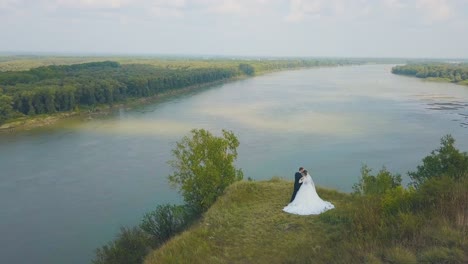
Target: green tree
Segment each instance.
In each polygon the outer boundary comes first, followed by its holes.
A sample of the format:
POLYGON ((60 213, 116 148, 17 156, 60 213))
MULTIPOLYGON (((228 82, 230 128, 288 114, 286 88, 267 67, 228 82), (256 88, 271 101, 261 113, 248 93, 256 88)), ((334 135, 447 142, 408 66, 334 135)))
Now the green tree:
POLYGON ((368 195, 380 195, 384 194, 388 191, 393 189, 401 185, 402 180, 401 175, 397 174, 392 175, 384 166, 376 175, 372 175, 371 172, 372 170, 366 166, 361 167, 361 177, 359 183, 353 185, 353 189, 355 194, 368 195))
POLYGON ((94 264, 138 264, 143 263, 144 257, 151 251, 150 242, 150 236, 139 228, 135 227, 131 228, 122 228, 116 239, 96 250, 96 255, 92 262, 94 264))
POLYGON ((201 212, 207 210, 223 192, 227 186, 243 178, 243 174, 240 169, 236 169, 233 163, 237 157, 237 149, 239 142, 233 132, 229 131, 223 130, 220 137, 212 135, 209 131, 202 129, 194 129, 189 136, 185 136, 181 141, 176 143, 176 147, 172 151, 174 159, 168 162, 175 171, 169 177, 169 182, 178 188, 187 204, 197 211, 201 212))
POLYGON ((412 180, 412 186, 418 187, 427 180, 434 177, 439 177, 446 176, 458 180, 465 177, 468 177, 468 154, 465 152, 460 152, 454 145, 456 140, 450 135, 446 135, 441 140, 441 145, 439 149, 433 150, 429 156, 427 156, 422 160, 423 164, 417 166, 417 170, 414 172, 407 173, 412 180))
POLYGON ((12 108, 13 102, 12 97, 5 95, 0 94, 0 124, 2 123, 9 118, 13 113, 13 106, 12 108))
POLYGON ((251 65, 243 63, 242 63, 240 64, 239 65, 239 70, 243 72, 244 74, 249 75, 251 76, 255 74, 255 70, 251 65))

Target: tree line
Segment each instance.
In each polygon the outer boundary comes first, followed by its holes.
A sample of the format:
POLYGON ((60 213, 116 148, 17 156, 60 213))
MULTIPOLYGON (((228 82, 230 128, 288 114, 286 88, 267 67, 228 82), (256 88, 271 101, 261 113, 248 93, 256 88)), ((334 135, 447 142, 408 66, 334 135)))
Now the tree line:
POLYGON ((184 66, 177 67, 161 64, 157 66, 145 64, 123 64, 113 61, 93 62, 70 65, 55 65, 38 67, 25 71, 12 71, 0 72, 0 124, 9 119, 25 116, 71 111, 103 104, 108 105, 124 101, 129 98, 147 97, 190 86, 225 80, 238 76, 250 76, 260 72, 291 68, 338 65, 352 63, 345 60, 277 60, 247 61, 218 61, 211 63, 201 62, 199 67, 196 62, 191 62, 184 66))
POLYGON ((235 69, 207 68, 178 70, 159 68, 147 65, 122 65, 116 62, 106 61, 64 66, 51 66, 41 67, 22 72, 6 72, 0 73, 0 123, 10 118, 27 115, 47 114, 75 110, 82 106, 94 106, 100 104, 112 105, 117 102, 121 102, 128 98, 146 97, 186 87, 230 78, 239 74, 235 69))
POLYGON ((464 63, 459 64, 437 63, 432 64, 409 64, 401 66, 396 66, 392 68, 392 73, 397 74, 403 75, 414 76, 420 78, 434 78, 449 81, 455 83, 468 84, 468 64, 464 63))

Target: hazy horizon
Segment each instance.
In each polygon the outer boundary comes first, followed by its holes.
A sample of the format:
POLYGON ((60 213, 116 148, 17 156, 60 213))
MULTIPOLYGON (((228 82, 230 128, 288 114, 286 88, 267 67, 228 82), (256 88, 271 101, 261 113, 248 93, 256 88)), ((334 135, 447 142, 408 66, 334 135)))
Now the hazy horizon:
POLYGON ((22 56, 29 57, 27 56, 35 57, 48 56, 55 57, 103 57, 101 58, 118 57, 165 58, 172 59, 180 58, 207 59, 225 58, 242 59, 371 59, 369 60, 378 59, 396 59, 394 60, 403 59, 426 60, 430 61, 432 60, 436 61, 441 60, 453 60, 468 61, 468 57, 404 57, 366 56, 303 56, 299 55, 295 56, 255 55, 229 54, 182 54, 168 53, 164 54, 152 53, 111 53, 97 52, 99 53, 91 52, 64 52, 42 51, 4 51, 0 50, 0 56, 16 56, 20 57, 22 56))
POLYGON ((131 56, 204 57, 298 57, 323 58, 383 58, 460 59, 468 58, 468 0, 359 0, 355 1, 331 0, 137 0, 0 0, 0 30, 2 37, 0 44, 0 54, 57 55, 131 56))

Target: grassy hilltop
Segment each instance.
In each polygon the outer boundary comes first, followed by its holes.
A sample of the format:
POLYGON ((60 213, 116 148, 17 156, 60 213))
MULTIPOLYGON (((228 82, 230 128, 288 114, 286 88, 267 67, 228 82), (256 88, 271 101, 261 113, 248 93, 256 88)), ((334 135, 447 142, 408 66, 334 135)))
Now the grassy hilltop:
MULTIPOLYGON (((468 263, 468 231, 465 223, 464 227, 457 226, 436 210, 432 210, 421 213, 400 212, 392 216, 379 215, 379 201, 376 197, 363 200, 359 197, 327 189, 318 188, 319 195, 324 199, 332 202, 337 207, 318 216, 301 216, 284 213, 282 209, 289 201, 292 188, 292 182, 279 179, 273 179, 269 181, 250 182, 244 181, 235 183, 229 187, 225 193, 204 215, 201 221, 188 230, 172 239, 160 248, 146 256, 145 264, 168 263, 354 263, 468 263), (386 217, 386 223, 380 217, 386 217), (363 227, 368 230, 358 230, 363 227)), ((466 180, 463 189, 467 190, 466 180)), ((391 195, 397 199, 397 195, 391 195)))
MULTIPOLYGON (((298 216, 285 213, 281 210, 289 201, 292 191, 292 182, 278 179, 268 181, 256 182, 238 182, 230 186, 225 193, 210 209, 204 216, 202 221, 192 228, 171 240, 160 249, 149 255, 146 260, 145 264, 162 263, 289 263, 317 261, 321 258, 320 256, 328 251, 325 247, 326 241, 336 232, 334 226, 320 221, 318 216, 298 216)), ((338 208, 349 201, 350 195, 331 190, 319 189, 319 195, 323 198, 333 202, 338 208)))

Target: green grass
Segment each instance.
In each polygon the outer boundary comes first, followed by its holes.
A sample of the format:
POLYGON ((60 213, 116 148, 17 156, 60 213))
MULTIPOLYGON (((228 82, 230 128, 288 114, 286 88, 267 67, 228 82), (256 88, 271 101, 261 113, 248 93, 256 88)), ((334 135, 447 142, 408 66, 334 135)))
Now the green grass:
MULTIPOLYGON (((288 203, 292 193, 292 182, 278 179, 268 181, 256 182, 238 182, 229 187, 226 192, 204 215, 201 221, 190 229, 171 240, 162 247, 149 255, 146 260, 145 264, 162 263, 312 263, 326 263, 328 249, 324 248, 327 240, 336 233, 334 226, 319 220, 318 216, 298 216, 285 213, 281 210, 288 203)), ((318 188, 318 193, 323 199, 331 201, 338 209, 349 200, 350 195, 331 190, 318 188)))
MULTIPOLYGON (((387 194, 383 196, 356 196, 318 187, 318 192, 322 199, 330 201, 337 207, 318 216, 301 216, 284 213, 282 209, 289 201, 292 190, 292 182, 275 178, 268 181, 251 182, 245 181, 234 183, 226 191, 195 225, 152 252, 145 259, 145 264, 168 263, 355 263, 468 263, 468 225, 451 220, 448 214, 436 208, 401 209, 387 215, 383 210, 388 208, 388 196, 398 198, 398 192, 387 194)), ((455 196, 468 198, 468 189, 465 181, 460 183, 459 190, 453 189, 455 196)), ((449 204, 440 203, 445 208, 451 208, 449 204)), ((460 210, 459 206, 454 204, 452 209, 460 210)), ((439 193, 429 195, 440 197, 439 193)))

